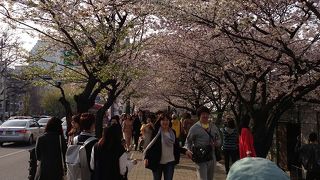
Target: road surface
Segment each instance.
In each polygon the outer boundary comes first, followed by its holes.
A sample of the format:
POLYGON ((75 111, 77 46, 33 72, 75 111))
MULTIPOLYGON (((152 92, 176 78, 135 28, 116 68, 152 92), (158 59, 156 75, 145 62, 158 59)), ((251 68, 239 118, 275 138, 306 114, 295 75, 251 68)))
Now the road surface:
POLYGON ((23 144, 6 143, 5 142, 4 147, 0 147, 0 179, 3 180, 27 180, 28 175, 29 159, 29 152, 28 150, 34 147, 34 145, 30 146, 27 146, 23 144))

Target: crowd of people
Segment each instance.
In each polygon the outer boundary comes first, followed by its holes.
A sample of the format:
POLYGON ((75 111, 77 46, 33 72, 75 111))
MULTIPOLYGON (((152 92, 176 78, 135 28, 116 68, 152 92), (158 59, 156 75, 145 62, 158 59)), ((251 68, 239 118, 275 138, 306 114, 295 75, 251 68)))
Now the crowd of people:
MULTIPOLYGON (((245 167, 251 167, 248 163, 270 165, 271 169, 275 167, 268 162, 259 158, 255 158, 256 154, 254 147, 252 134, 249 127, 249 117, 244 118, 239 128, 236 127, 235 122, 232 118, 227 118, 223 126, 220 130, 213 122, 209 121, 210 110, 205 107, 200 107, 197 111, 197 121, 192 120, 191 114, 187 113, 182 114, 180 121, 176 114, 171 114, 160 111, 154 114, 153 113, 145 114, 141 110, 135 115, 126 114, 111 117, 104 128, 102 137, 99 139, 95 137, 95 116, 91 113, 83 113, 72 117, 72 128, 68 133, 68 140, 64 139, 60 120, 54 117, 50 119, 45 129, 45 134, 38 138, 36 145, 36 155, 38 162, 38 167, 35 180, 55 180, 66 179, 71 180, 79 178, 82 180, 101 180, 105 179, 120 180, 125 180, 129 171, 137 164, 137 160, 130 158, 129 152, 134 150, 143 152, 144 158, 144 166, 152 171, 153 180, 161 180, 163 175, 164 180, 172 180, 173 178, 175 167, 179 162, 180 158, 180 154, 184 154, 195 162, 197 180, 213 180, 217 159, 217 152, 222 150, 224 157, 225 170, 228 175, 227 179, 241 179, 239 175, 235 178, 235 174, 242 174, 236 171, 245 167), (80 162, 81 169, 78 173, 75 169, 79 167, 71 164, 69 158, 73 158, 77 160, 72 154, 75 148, 73 147, 78 147, 76 154, 80 162)), ((280 176, 284 179, 288 179, 285 173, 281 170, 280 176)), ((319 178, 319 173, 312 172, 310 176, 319 178)), ((299 151, 307 151, 304 147, 299 151)), ((256 165, 251 168, 257 168, 256 165)), ((310 139, 314 141, 314 137, 310 139)))

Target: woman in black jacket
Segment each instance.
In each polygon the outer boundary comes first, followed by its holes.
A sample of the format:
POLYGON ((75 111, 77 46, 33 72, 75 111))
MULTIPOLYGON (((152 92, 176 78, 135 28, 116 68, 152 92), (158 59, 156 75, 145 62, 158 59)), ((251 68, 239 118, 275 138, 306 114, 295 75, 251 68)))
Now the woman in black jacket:
POLYGON ((162 174, 164 174, 164 180, 173 180, 174 169, 175 165, 179 163, 180 153, 184 153, 187 151, 180 147, 174 131, 169 127, 170 121, 170 115, 165 115, 159 118, 160 126, 159 131, 147 147, 144 153, 144 157, 145 167, 151 169, 153 174, 153 180, 161 180, 162 174))
POLYGON ((123 180, 127 178, 126 176, 128 172, 128 170, 132 168, 137 162, 136 160, 130 161, 128 160, 128 156, 124 147, 122 143, 121 127, 116 124, 111 125, 111 126, 104 128, 103 136, 98 143, 94 145, 91 156, 91 160, 90 165, 94 172, 94 180, 123 180))
POLYGON ((65 153, 67 148, 65 138, 64 140, 63 132, 61 124, 61 120, 53 116, 48 122, 45 129, 45 133, 37 139, 36 146, 36 157, 38 161, 38 166, 35 178, 35 180, 62 180, 64 173, 65 162, 64 156, 65 158, 65 153))

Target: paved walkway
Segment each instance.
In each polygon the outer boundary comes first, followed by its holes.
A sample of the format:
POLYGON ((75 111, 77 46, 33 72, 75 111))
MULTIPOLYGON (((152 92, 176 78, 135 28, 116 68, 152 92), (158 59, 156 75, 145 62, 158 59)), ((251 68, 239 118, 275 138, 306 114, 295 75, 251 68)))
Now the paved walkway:
MULTIPOLYGON (((196 180, 196 175, 195 170, 194 163, 184 155, 182 155, 180 160, 180 164, 179 164, 175 167, 174 180, 196 180)), ((128 176, 128 180, 152 180, 152 174, 151 170, 144 168, 144 165, 142 159, 142 153, 137 151, 132 151, 132 158, 136 159, 138 160, 138 164, 130 171, 128 176)), ((217 166, 214 180, 225 180, 226 178, 223 164, 217 163, 217 166)))

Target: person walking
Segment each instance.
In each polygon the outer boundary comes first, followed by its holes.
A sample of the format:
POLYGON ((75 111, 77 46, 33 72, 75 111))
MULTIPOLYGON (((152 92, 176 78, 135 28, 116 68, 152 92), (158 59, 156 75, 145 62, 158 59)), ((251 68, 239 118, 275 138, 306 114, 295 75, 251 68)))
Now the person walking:
POLYGON ((218 128, 214 124, 209 122, 209 116, 210 110, 206 107, 201 107, 197 109, 197 114, 199 121, 194 124, 190 129, 186 139, 186 146, 188 150, 186 153, 188 157, 192 159, 196 164, 196 171, 198 180, 213 180, 216 163, 215 150, 216 147, 220 147, 221 143, 220 135, 218 128))
POLYGON ((91 157, 90 166, 94 172, 94 176, 92 180, 106 180, 110 179, 115 180, 126 180, 128 172, 137 162, 136 160, 128 160, 128 155, 124 147, 121 142, 122 138, 121 132, 118 131, 117 125, 113 124, 109 126, 104 128, 104 132, 102 137, 97 144, 95 144, 91 152, 91 157))
POLYGON ((223 145, 222 147, 224 155, 225 163, 225 168, 226 174, 228 174, 230 166, 230 159, 231 159, 233 164, 235 162, 239 159, 238 140, 238 132, 236 129, 235 124, 233 119, 229 118, 228 118, 225 126, 222 130, 223 138, 223 145))
POLYGON ((172 129, 176 132, 176 136, 179 142, 180 145, 181 142, 181 138, 180 138, 182 127, 181 123, 176 114, 172 114, 172 121, 171 119, 172 129))
POLYGON ((313 132, 309 134, 309 143, 305 145, 302 146, 299 151, 299 159, 302 163, 303 167, 307 170, 306 179, 307 180, 320 180, 320 146, 318 143, 318 137, 316 133, 313 132))
POLYGON ((180 157, 180 153, 184 153, 187 151, 179 146, 178 140, 176 139, 175 132, 169 127, 170 121, 170 115, 165 115, 159 118, 160 123, 160 127, 158 132, 156 135, 147 147, 144 152, 144 159, 145 167, 152 170, 153 180, 161 180, 163 174, 164 176, 164 180, 173 180, 174 169, 175 165, 179 163, 180 157))
POLYGON ((133 132, 133 121, 130 115, 126 115, 124 118, 123 122, 122 123, 122 127, 123 137, 125 140, 126 144, 126 148, 129 152, 131 149, 132 138, 133 132))
POLYGON ((191 114, 189 113, 184 113, 182 116, 182 127, 181 138, 182 146, 186 146, 185 145, 186 138, 188 134, 190 129, 193 125, 194 123, 192 119, 191 118, 191 114))
POLYGON ((160 120, 165 114, 165 112, 160 110, 156 112, 156 119, 154 123, 153 122, 154 126, 154 130, 153 137, 156 135, 161 125, 160 124, 159 118, 160 120))
POLYGON ((64 138, 61 124, 61 120, 53 116, 48 122, 45 128, 45 133, 37 139, 35 151, 36 151, 36 156, 38 163, 37 171, 35 176, 35 180, 62 180, 65 172, 65 155, 67 147, 66 142, 64 138))
POLYGON ((256 152, 255 152, 253 136, 249 128, 250 118, 247 114, 243 119, 242 121, 240 137, 239 138, 239 151, 240 159, 247 157, 256 157, 256 152))
POLYGON ((147 118, 147 124, 144 124, 141 128, 141 132, 143 140, 143 143, 142 148, 145 149, 151 141, 152 140, 152 136, 154 129, 152 121, 153 121, 151 116, 147 118))
POLYGON ((136 151, 138 150, 139 140, 139 138, 141 134, 141 129, 142 125, 146 123, 144 117, 143 111, 141 110, 139 110, 137 114, 138 115, 133 118, 133 134, 134 146, 136 151))
POLYGON ((71 129, 68 133, 68 145, 72 145, 73 144, 73 140, 75 136, 79 135, 81 131, 80 128, 80 118, 81 114, 76 114, 78 115, 74 115, 73 114, 71 123, 72 127, 71 129))
POLYGON ((108 121, 108 126, 115 124, 120 125, 120 117, 117 115, 111 117, 109 123, 108 121))
POLYGON ((120 122, 120 117, 118 115, 114 115, 116 116, 111 117, 110 121, 108 125, 109 126, 114 125, 117 129, 121 136, 122 141, 123 140, 123 136, 122 129, 120 122))
POLYGON ((87 164, 82 167, 81 168, 81 174, 82 180, 89 180, 93 178, 93 171, 94 170, 90 169, 90 164, 91 154, 92 148, 97 141, 94 134, 95 130, 95 116, 91 113, 82 113, 80 117, 80 125, 81 133, 73 139, 74 143, 74 144, 81 145, 85 143, 89 138, 93 139, 84 146, 86 151, 87 162, 82 164, 87 164))

